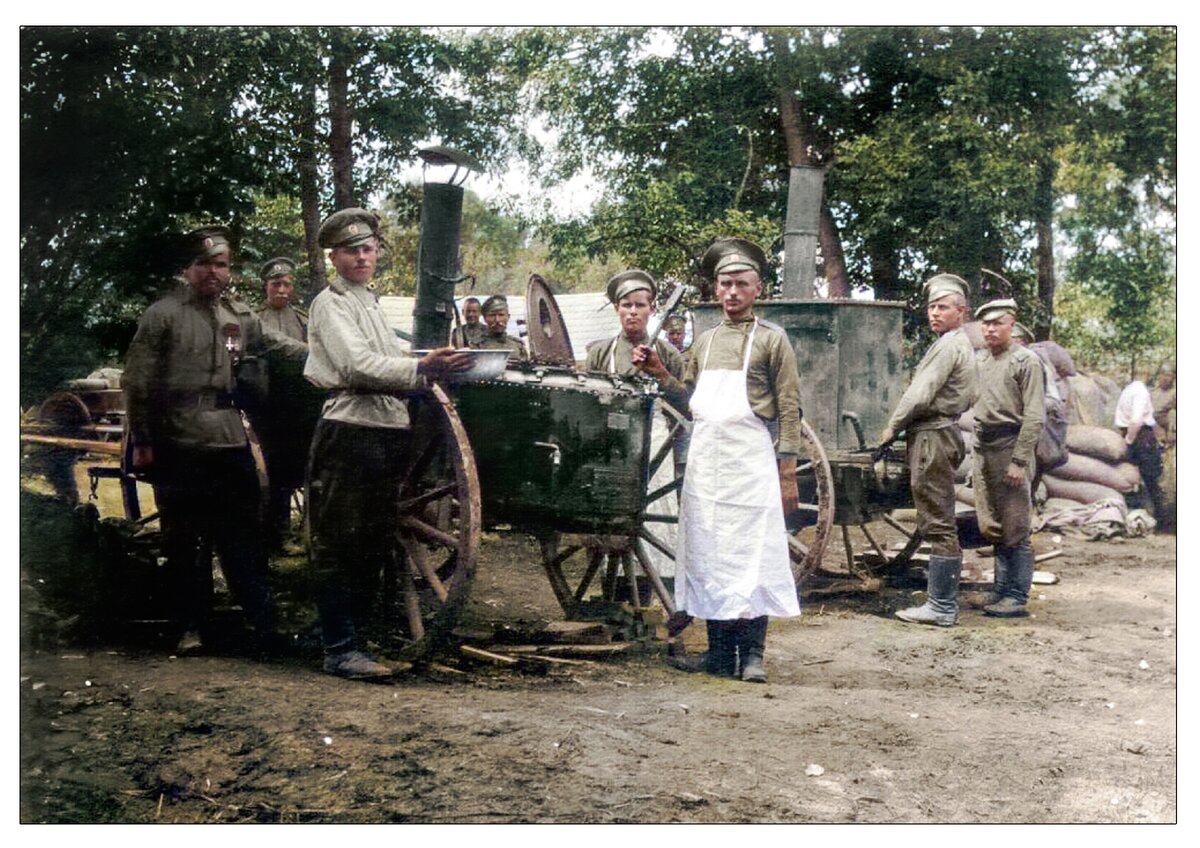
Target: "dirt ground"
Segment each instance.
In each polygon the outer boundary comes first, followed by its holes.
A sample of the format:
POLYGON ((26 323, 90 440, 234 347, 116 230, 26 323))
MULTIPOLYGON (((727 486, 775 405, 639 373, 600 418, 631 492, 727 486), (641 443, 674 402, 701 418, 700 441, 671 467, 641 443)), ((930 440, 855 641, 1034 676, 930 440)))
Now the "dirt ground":
MULTIPOLYGON (((147 629, 95 640, 48 626, 36 575, 23 572, 20 672, 20 821, 25 822, 272 822, 557 823, 778 822, 1174 822, 1177 816, 1176 537, 1089 542, 1036 535, 1038 552, 1061 548, 1064 555, 1038 566, 1059 576, 1058 584, 1034 586, 1031 619, 1003 622, 969 608, 955 628, 933 629, 902 624, 890 612, 910 603, 913 585, 805 599, 802 618, 771 622, 768 641, 769 684, 756 685, 677 672, 664 665, 661 641, 622 656, 534 673, 444 658, 461 673, 419 670, 388 685, 347 682, 322 674, 314 650, 266 662, 231 649, 212 656, 178 659, 147 629)), ((486 535, 468 619, 534 623, 555 618, 558 611, 530 539, 511 533, 486 535)), ((303 580, 294 562, 276 562, 277 584, 303 580)), ((702 649, 703 625, 686 632, 691 648, 702 649)), ((836 543, 826 557, 844 556, 836 543)))

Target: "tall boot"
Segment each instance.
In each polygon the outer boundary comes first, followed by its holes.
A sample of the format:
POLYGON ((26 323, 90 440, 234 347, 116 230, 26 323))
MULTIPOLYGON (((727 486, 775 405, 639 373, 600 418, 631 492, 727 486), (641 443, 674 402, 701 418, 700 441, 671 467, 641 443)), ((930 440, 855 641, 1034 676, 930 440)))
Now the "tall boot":
POLYGON ((897 617, 906 622, 942 626, 951 626, 957 623, 958 613, 957 595, 962 561, 961 555, 952 557, 931 555, 929 561, 927 587, 927 602, 921 606, 905 609, 895 613, 897 617))
POLYGON ((994 546, 994 566, 993 587, 986 601, 985 606, 989 606, 999 602, 1006 594, 1008 582, 1010 578, 1012 549, 997 542, 994 546))
POLYGON ((678 670, 690 672, 704 672, 717 676, 733 676, 736 670, 737 656, 736 628, 739 621, 706 620, 708 649, 705 653, 697 655, 667 657, 667 663, 678 670))
POLYGON ((1028 539, 1009 549, 1009 574, 1001 599, 995 603, 985 607, 984 611, 986 615, 997 617, 1024 617, 1028 615, 1026 607, 1031 587, 1034 568, 1034 556, 1030 543, 1028 539))
POLYGON ((768 617, 764 615, 753 619, 744 619, 739 621, 739 653, 741 660, 741 679, 746 682, 767 683, 767 675, 763 663, 768 617))

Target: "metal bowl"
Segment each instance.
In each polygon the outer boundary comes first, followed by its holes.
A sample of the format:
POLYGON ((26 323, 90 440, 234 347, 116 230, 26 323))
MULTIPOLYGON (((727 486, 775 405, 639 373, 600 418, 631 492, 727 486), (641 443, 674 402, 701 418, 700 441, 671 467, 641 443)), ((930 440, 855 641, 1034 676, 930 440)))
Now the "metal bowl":
MULTIPOLYGON (((446 374, 438 378, 441 382, 452 383, 476 382, 495 379, 504 372, 510 355, 508 350, 488 350, 462 349, 456 352, 469 355, 472 360, 472 366, 465 371, 446 374)), ((416 350, 412 353, 420 358, 431 352, 427 350, 416 350)))

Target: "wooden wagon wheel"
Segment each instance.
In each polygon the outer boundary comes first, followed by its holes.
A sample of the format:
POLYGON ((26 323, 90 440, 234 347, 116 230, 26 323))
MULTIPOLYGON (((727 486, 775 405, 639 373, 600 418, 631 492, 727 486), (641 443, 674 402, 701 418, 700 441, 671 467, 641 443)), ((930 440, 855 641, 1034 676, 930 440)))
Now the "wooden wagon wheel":
POLYGON ((650 457, 646 473, 647 486, 645 508, 639 517, 635 533, 627 535, 603 535, 571 536, 565 542, 560 533, 541 538, 542 563, 555 596, 568 619, 578 616, 589 589, 598 584, 602 601, 612 602, 627 595, 635 611, 642 606, 642 581, 646 581, 652 594, 669 614, 675 612, 673 600, 660 575, 659 565, 675 558, 675 529, 678 523, 678 494, 682 485, 684 465, 675 448, 677 439, 690 433, 690 424, 684 416, 661 399, 654 414, 664 414, 668 422, 666 436, 650 457))
POLYGON ((473 579, 481 531, 480 491, 473 452, 455 408, 441 387, 434 385, 431 398, 412 402, 413 419, 411 460, 401 484, 395 565, 386 579, 384 621, 392 653, 406 661, 422 660, 447 636, 457 620, 473 579))
POLYGON ((798 584, 820 566, 824 553, 832 535, 834 512, 834 493, 832 472, 825 451, 815 433, 806 421, 801 421, 802 441, 805 455, 797 460, 797 477, 804 527, 789 534, 789 551, 793 565, 793 574, 798 584))

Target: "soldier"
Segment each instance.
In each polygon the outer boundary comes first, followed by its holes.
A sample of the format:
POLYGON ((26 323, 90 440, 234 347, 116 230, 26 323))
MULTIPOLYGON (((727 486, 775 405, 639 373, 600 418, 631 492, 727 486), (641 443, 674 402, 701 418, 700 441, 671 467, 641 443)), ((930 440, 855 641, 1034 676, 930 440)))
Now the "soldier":
MULTIPOLYGON (((622 330, 613 339, 596 341, 588 345, 584 370, 627 376, 643 373, 631 360, 633 350, 648 341, 647 327, 654 308, 656 285, 652 276, 645 271, 634 269, 615 274, 607 283, 607 297, 616 309, 622 330)), ((684 361, 678 351, 663 339, 657 339, 654 345, 659 358, 678 386, 684 371, 684 361)), ((680 409, 686 408, 687 394, 677 394, 667 400, 680 409)))
POLYGON ((1161 447, 1165 449, 1173 448, 1176 443, 1176 416, 1177 394, 1175 383, 1175 369, 1173 363, 1167 362, 1160 367, 1155 387, 1150 391, 1153 414, 1156 422, 1156 435, 1161 447))
POLYGON ((479 299, 475 297, 468 297, 463 303, 463 325, 453 331, 451 339, 452 346, 459 348, 477 347, 487 333, 486 327, 480 322, 481 312, 481 307, 479 299))
POLYGON ((309 328, 310 350, 304 374, 313 384, 330 392, 312 441, 306 489, 310 532, 310 547, 327 673, 353 679, 389 678, 395 671, 368 655, 361 640, 362 623, 383 564, 391 558, 397 527, 396 505, 409 440, 409 406, 401 393, 426 387, 428 378, 470 367, 469 357, 449 347, 437 349, 419 359, 401 347, 368 285, 375 273, 381 241, 378 216, 361 208, 347 208, 334 213, 321 224, 318 244, 329 249, 336 276, 312 303, 309 328))
POLYGON ((283 256, 267 261, 260 270, 260 277, 264 284, 265 304, 256 311, 263 325, 296 340, 303 342, 307 342, 307 314, 291 304, 294 288, 295 263, 283 256))
POLYGON ((664 329, 668 341, 678 351, 682 354, 685 350, 685 342, 686 322, 681 316, 673 315, 664 320, 664 329))
POLYGON ((509 315, 507 300, 503 295, 492 295, 482 304, 481 311, 487 326, 487 332, 477 344, 472 345, 473 348, 486 350, 495 349, 510 350, 510 360, 514 357, 519 361, 526 361, 528 357, 525 347, 521 341, 508 335, 506 331, 509 315))
POLYGON ((880 436, 880 445, 888 444, 901 432, 907 432, 907 453, 912 494, 917 513, 918 530, 931 546, 926 604, 896 612, 897 617, 908 622, 948 626, 956 624, 958 616, 958 587, 962 561, 955 519, 954 473, 964 458, 965 446, 956 421, 977 398, 977 370, 972 345, 961 329, 967 314, 967 283, 953 274, 938 274, 925 283, 929 328, 939 336, 920 361, 912 380, 880 436))
POLYGON ((763 663, 768 616, 789 617, 801 614, 788 551, 785 517, 799 510, 795 463, 801 447, 799 380, 794 350, 784 331, 755 317, 752 303, 762 292, 766 255, 756 244, 740 239, 723 239, 711 247, 702 261, 724 310, 724 321, 694 342, 681 388, 665 367, 657 352, 644 344, 634 350, 632 361, 657 379, 666 392, 688 392, 694 423, 681 498, 675 591, 677 609, 706 620, 709 649, 702 657, 673 657, 670 664, 685 671, 704 671, 717 676, 739 676, 747 682, 767 682, 763 663))
POLYGON ((144 313, 129 348, 123 380, 128 415, 132 469, 147 473, 153 483, 164 539, 164 551, 177 586, 175 597, 183 630, 176 651, 187 654, 202 649, 211 605, 212 565, 207 550, 210 542, 220 557, 222 568, 261 644, 272 636, 272 611, 260 525, 258 479, 242 417, 234 402, 237 361, 275 350, 302 358, 304 345, 266 331, 248 306, 223 296, 231 275, 231 250, 227 229, 216 227, 194 231, 185 237, 183 279, 144 313))
MULTIPOLYGON (((265 527, 270 551, 280 551, 289 529, 291 499, 294 491, 302 486, 311 432, 315 424, 311 404, 305 404, 304 393, 295 391, 294 383, 300 376, 303 364, 290 361, 278 361, 273 358, 269 364, 268 395, 262 408, 253 419, 267 468, 270 490, 265 527)), ((264 286, 265 303, 256 311, 264 326, 303 343, 307 342, 307 313, 293 305, 295 262, 285 257, 277 257, 265 263, 258 272, 264 286)))
POLYGON ((1044 422, 1044 372, 1038 355, 1012 340, 1018 304, 1012 299, 990 301, 976 310, 975 319, 980 321, 988 352, 979 358, 979 396, 973 408, 977 444, 974 454, 973 484, 980 533, 994 544, 994 594, 984 611, 987 616, 1024 618, 1034 569, 1034 555, 1030 544, 1031 480, 1035 467, 1035 450, 1044 422))

